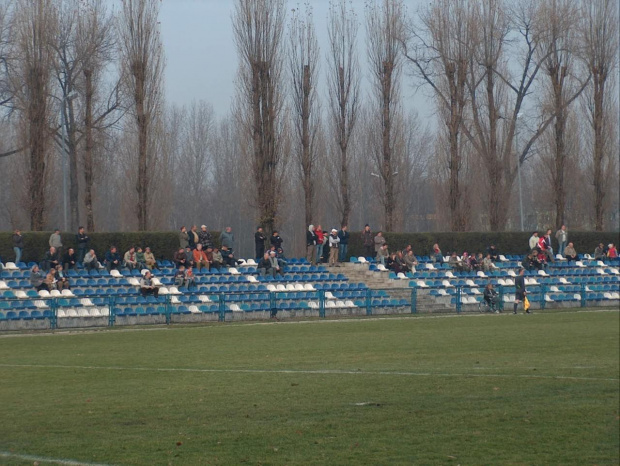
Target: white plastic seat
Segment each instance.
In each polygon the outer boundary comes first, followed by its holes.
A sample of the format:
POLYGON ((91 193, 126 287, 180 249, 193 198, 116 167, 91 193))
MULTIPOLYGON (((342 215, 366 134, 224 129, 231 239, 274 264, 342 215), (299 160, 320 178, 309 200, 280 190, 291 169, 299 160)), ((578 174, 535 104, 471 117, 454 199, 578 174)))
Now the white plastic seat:
POLYGON ((473 294, 477 295, 481 294, 480 290, 477 288, 472 288, 471 291, 473 294))
POLYGON ((115 278, 122 278, 122 275, 120 271, 116 269, 112 269, 111 271, 110 269, 110 276, 111 276, 115 278))
POLYGON ((80 308, 77 312, 78 317, 90 317, 90 315, 89 310, 84 308, 80 308))
POLYGON ((449 295, 445 289, 439 289, 438 292, 438 294, 443 296, 447 296, 449 295))
POLYGON ((584 268, 587 266, 581 261, 576 261, 575 264, 578 267, 584 268))
POLYGON ((506 284, 504 280, 500 278, 499 280, 498 278, 498 284, 503 286, 507 285, 506 284))
POLYGON ((446 287, 452 287, 455 285, 451 284, 448 280, 443 280, 442 283, 443 286, 446 287))
POLYGON ((570 284, 566 278, 562 277, 559 278, 560 283, 565 284, 570 284))
POLYGON ((315 291, 314 285, 307 283, 305 284, 304 285, 304 290, 307 291, 315 291))
POLYGON ((368 263, 368 262, 365 257, 361 256, 358 259, 358 263, 360 263, 364 264, 368 263))
POLYGON ((607 299, 611 299, 609 300, 613 299, 612 294, 609 292, 605 292, 604 294, 603 292, 603 296, 607 299))
POLYGON ((173 295, 171 297, 171 303, 174 304, 179 304, 181 303, 177 296, 173 295))
POLYGON ((454 274, 450 271, 448 271, 445 273, 445 277, 451 278, 455 278, 454 274))
POLYGON ((163 286, 159 288, 159 294, 162 295, 166 295, 170 294, 168 288, 163 286))
POLYGON ((178 289, 177 287, 172 286, 171 288, 170 286, 168 290, 170 294, 173 294, 178 295, 182 294, 178 289))
POLYGON ((397 278, 400 279, 407 279, 407 277, 403 272, 399 272, 397 275, 397 278))
POLYGON ((617 275, 619 275, 620 273, 619 269, 615 268, 610 268, 609 270, 612 274, 617 275))
POLYGON ((87 311, 89 311, 89 316, 94 317, 100 317, 101 315, 100 311, 99 309, 95 307, 96 308, 91 308, 87 311))
POLYGON ((478 271, 476 275, 479 277, 484 278, 486 278, 487 277, 485 273, 482 271, 478 271))
POLYGON ((64 309, 59 309, 57 312, 57 316, 58 318, 62 318, 66 317, 66 314, 64 309))
POLYGON ((37 308, 42 309, 48 308, 48 306, 45 302, 45 301, 40 300, 36 300, 35 299, 34 304, 37 308))
POLYGON ((313 301, 309 301, 308 304, 309 308, 313 309, 317 309, 319 308, 319 304, 317 302, 313 301))
POLYGON ((612 299, 617 300, 619 300, 620 298, 620 292, 615 292, 611 293, 612 295, 612 299))
POLYGON ((345 303, 345 307, 357 307, 352 300, 346 300, 345 303))
POLYGON ((606 266, 604 262, 600 260, 599 259, 596 263, 597 266, 604 267, 606 266))
POLYGON ((234 312, 238 312, 241 311, 241 310, 238 304, 237 304, 234 303, 229 305, 229 309, 234 312))
POLYGON ((204 295, 200 295, 198 298, 201 302, 206 303, 212 302, 208 296, 204 295))
POLYGON ((514 286, 515 284, 514 280, 512 279, 506 279, 504 280, 505 286, 514 286))
POLYGON ((336 307, 336 303, 333 301, 328 301, 325 303, 325 307, 328 308, 334 308, 336 307))
POLYGON ((499 257, 500 261, 503 262, 507 262, 509 261, 505 256, 500 254, 499 257))
POLYGON ((51 296, 49 291, 47 290, 40 290, 38 293, 41 298, 49 298, 51 296))
POLYGON ((237 268, 233 267, 232 267, 228 269, 228 270, 231 275, 240 275, 240 273, 237 268))
POLYGON ((72 309, 67 309, 65 312, 66 317, 77 317, 79 316, 77 311, 75 309, 71 308, 72 309))
POLYGON ((515 270, 508 270, 507 274, 512 277, 516 277, 518 275, 513 271, 515 270))
POLYGON ((377 266, 377 270, 382 272, 386 272, 389 270, 382 264, 378 264, 377 266))
POLYGON ((563 261, 567 259, 560 254, 556 254, 556 260, 563 261))
POLYGON ((250 266, 256 266, 257 264, 255 260, 250 258, 245 261, 245 265, 250 266))
POLYGON ((19 269, 14 262, 6 262, 4 266, 4 269, 7 270, 19 270, 19 269))
POLYGON ((333 292, 328 291, 326 292, 325 293, 325 297, 328 299, 336 299, 335 296, 331 293, 333 292))
POLYGON ((422 280, 417 280, 416 284, 417 284, 418 287, 423 288, 428 288, 429 286, 422 280))
POLYGON ((24 299, 28 297, 25 291, 21 290, 15 290, 14 293, 15 297, 20 299, 24 299))
POLYGON ((428 270, 436 270, 436 269, 432 263, 428 263, 426 264, 425 265, 428 270))
POLYGON ((140 283, 138 279, 134 277, 130 277, 129 279, 128 277, 128 283, 133 286, 140 286, 140 283))
POLYGON ((62 295, 60 291, 55 289, 50 291, 50 296, 55 297, 61 297, 62 295))
POLYGON ((247 278, 248 282, 252 283, 256 283, 258 282, 257 278, 252 275, 251 275, 247 276, 247 278))
POLYGON ((545 294, 545 301, 548 302, 553 302, 554 300, 547 294, 545 294))
POLYGON ((100 308, 99 311, 100 315, 104 317, 109 317, 109 309, 107 308, 100 308))
POLYGON ((9 289, 9 288, 6 283, 2 280, 0 280, 0 290, 4 290, 9 289))
POLYGON ((599 275, 609 275, 601 268, 597 268, 596 271, 599 275))
POLYGON ((549 289, 549 291, 553 292, 558 293, 560 292, 559 288, 556 286, 551 286, 549 289))
POLYGON ((302 284, 297 283, 297 284, 294 285, 295 291, 303 291, 304 289, 302 284))
POLYGON ((542 270, 538 270, 538 275, 546 277, 549 276, 546 272, 547 271, 542 270))
POLYGON ((286 284, 285 288, 286 288, 287 291, 295 291, 295 285, 293 284, 286 284))
POLYGON ((276 286, 272 284, 269 284, 266 286, 268 291, 273 292, 277 290, 276 286))
POLYGON ((276 290, 279 291, 286 291, 286 287, 282 284, 277 284, 276 286, 276 290))
POLYGON ((156 286, 161 286, 162 284, 162 282, 157 277, 153 277, 152 280, 153 285, 156 286))
POLYGON ((75 296, 71 290, 67 289, 63 289, 61 293, 62 296, 69 297, 73 297, 75 296))
POLYGON ((579 293, 575 293, 573 296, 574 299, 577 300, 581 300, 581 295, 579 293))
POLYGON ((80 304, 81 302, 82 306, 91 307, 89 306, 94 306, 93 302, 88 298, 84 298, 80 299, 80 304))
POLYGON ((150 271, 149 269, 142 269, 140 272, 142 276, 145 276, 146 273, 150 271))
POLYGON ((467 279, 466 281, 466 285, 468 286, 475 287, 476 285, 474 281, 470 279, 467 279))
POLYGON ((589 260, 593 260, 593 257, 589 254, 585 253, 587 254, 584 254, 584 258, 589 260))
POLYGON ((196 305, 190 305, 188 308, 189 311, 194 314, 200 314, 201 312, 196 305))

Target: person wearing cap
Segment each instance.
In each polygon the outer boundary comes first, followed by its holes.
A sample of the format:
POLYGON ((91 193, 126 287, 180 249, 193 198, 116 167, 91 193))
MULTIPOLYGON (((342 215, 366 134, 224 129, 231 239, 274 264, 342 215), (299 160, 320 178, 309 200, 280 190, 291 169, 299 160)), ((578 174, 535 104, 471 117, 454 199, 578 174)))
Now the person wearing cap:
POLYGON ((207 231, 207 229, 206 225, 202 225, 201 228, 200 232, 198 234, 199 240, 203 247, 205 251, 209 249, 209 248, 213 248, 213 242, 211 234, 207 231))
POLYGON ((338 266, 338 248, 340 241, 340 239, 338 235, 338 231, 336 229, 332 229, 329 238, 329 245, 330 249, 329 254, 329 266, 338 266))
POLYGON ((271 251, 269 254, 269 258, 270 268, 269 270, 274 278, 275 278, 277 274, 279 274, 283 277, 283 272, 275 251, 271 251))

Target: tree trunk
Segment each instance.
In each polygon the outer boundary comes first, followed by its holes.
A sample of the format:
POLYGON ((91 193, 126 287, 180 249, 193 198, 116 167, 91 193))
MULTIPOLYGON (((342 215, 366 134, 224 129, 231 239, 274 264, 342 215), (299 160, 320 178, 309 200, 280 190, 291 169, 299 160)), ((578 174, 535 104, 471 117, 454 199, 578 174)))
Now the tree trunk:
POLYGON ((139 231, 146 231, 148 228, 148 189, 149 181, 147 161, 148 153, 148 119, 145 108, 145 81, 146 71, 142 62, 134 66, 135 92, 134 98, 136 105, 136 118, 138 133, 138 175, 136 187, 138 195, 137 214, 139 231))
POLYGON ((94 96, 92 77, 92 71, 88 69, 84 69, 85 83, 85 139, 84 162, 85 192, 85 196, 84 201, 85 203, 87 231, 94 232, 95 228, 93 202, 93 188, 94 180, 93 157, 93 150, 94 146, 93 137, 93 94, 94 96))
POLYGON ((45 77, 46 72, 33 65, 27 78, 29 91, 31 95, 28 110, 28 117, 30 149, 30 165, 29 184, 30 222, 31 230, 36 231, 42 230, 44 226, 44 217, 46 202, 45 191, 47 137, 48 131, 46 118, 47 112, 47 101, 45 77))
POLYGON ((77 230, 80 217, 79 205, 78 166, 78 160, 76 134, 75 114, 72 101, 70 99, 66 100, 68 113, 66 122, 68 122, 66 131, 69 162, 69 195, 70 217, 70 227, 71 231, 77 230))
POLYGON ((593 117, 594 143, 593 166, 593 179, 594 197, 595 231, 603 231, 604 222, 605 175, 603 172, 603 160, 605 156, 604 149, 604 96, 605 80, 594 70, 593 74, 594 88, 594 102, 593 117))

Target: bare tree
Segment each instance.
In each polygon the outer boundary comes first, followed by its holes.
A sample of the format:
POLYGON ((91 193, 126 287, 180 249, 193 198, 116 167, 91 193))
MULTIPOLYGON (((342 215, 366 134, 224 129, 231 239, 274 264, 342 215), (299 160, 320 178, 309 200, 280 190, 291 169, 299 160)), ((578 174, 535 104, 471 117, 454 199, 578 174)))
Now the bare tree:
POLYGON ((281 134, 282 127, 283 85, 282 71, 284 58, 283 37, 285 22, 285 6, 283 0, 236 0, 233 27, 239 58, 238 98, 241 109, 239 122, 251 136, 252 144, 252 162, 256 186, 256 203, 260 214, 259 222, 269 233, 275 228, 280 200, 279 193, 280 180, 278 173, 282 161, 281 134))
POLYGON ((614 85, 613 76, 617 78, 618 58, 618 40, 619 30, 617 2, 610 0, 583 0, 582 5, 584 16, 582 31, 582 38, 586 62, 592 77, 592 81, 587 91, 587 108, 592 135, 592 182, 594 194, 594 222, 596 231, 602 231, 604 226, 605 199, 607 192, 607 178, 610 150, 610 138, 608 120, 618 122, 617 108, 613 113, 614 106, 612 102, 614 85), (613 116, 609 118, 611 111, 613 116))
POLYGON ((337 182, 340 188, 339 209, 341 216, 341 225, 348 225, 351 211, 349 168, 350 159, 349 146, 355 127, 359 108, 360 76, 357 48, 357 37, 359 24, 353 8, 347 0, 331 0, 328 21, 329 48, 328 57, 329 68, 328 73, 328 82, 331 117, 338 153, 339 165, 337 169, 337 182))
POLYGON ((566 141, 566 126, 569 115, 570 106, 585 88, 589 81, 589 76, 583 79, 580 75, 577 37, 579 21, 579 11, 575 0, 546 0, 541 4, 539 15, 545 22, 545 34, 540 52, 546 56, 544 63, 544 69, 547 79, 548 86, 547 90, 548 102, 553 118, 553 135, 552 150, 555 162, 551 173, 554 191, 555 215, 554 224, 559 228, 564 222, 566 196, 565 175, 567 158, 566 141))
POLYGON ((13 107, 20 112, 23 146, 28 150, 28 177, 27 181, 28 199, 28 208, 30 215, 30 226, 32 230, 40 230, 44 227, 46 208, 47 167, 50 142, 50 88, 54 62, 53 37, 56 26, 56 13, 51 0, 20 0, 15 4, 14 29, 14 53, 9 69, 9 79, 14 98, 13 107))
POLYGON ((403 20, 404 8, 401 0, 380 0, 380 5, 373 3, 367 3, 366 10, 367 46, 369 63, 373 82, 373 92, 376 107, 375 111, 380 122, 381 134, 381 141, 380 150, 376 155, 378 171, 383 185, 383 205, 385 213, 385 230, 392 231, 394 226, 394 218, 397 193, 395 192, 398 161, 395 158, 395 121, 398 117, 402 118, 400 100, 400 82, 402 70, 402 57, 400 45, 404 37, 404 25, 403 20))
POLYGON ((472 26, 469 2, 465 0, 439 0, 421 12, 421 26, 411 23, 408 28, 408 36, 404 43, 406 56, 413 66, 414 73, 418 79, 431 87, 436 98, 440 116, 447 133, 447 165, 449 172, 449 193, 448 198, 451 229, 455 231, 465 230, 466 223, 463 194, 460 177, 463 160, 462 147, 462 137, 465 113, 469 102, 467 90, 467 73, 472 51, 471 45, 473 25, 472 26))
POLYGON ((134 119, 138 142, 137 147, 137 159, 138 175, 136 180, 138 229, 143 231, 148 229, 149 213, 149 196, 151 189, 151 166, 157 154, 152 146, 155 142, 153 131, 160 114, 163 101, 162 79, 165 62, 159 32, 158 14, 160 1, 156 0, 123 0, 119 23, 119 36, 122 58, 124 84, 132 101, 131 113, 134 119))
POLYGON ((315 183, 315 166, 317 155, 315 144, 319 122, 319 110, 317 102, 317 86, 319 66, 319 48, 310 4, 306 4, 304 16, 298 10, 294 11, 289 28, 289 64, 292 92, 292 107, 296 139, 296 151, 298 159, 304 193, 305 225, 312 224, 315 183))

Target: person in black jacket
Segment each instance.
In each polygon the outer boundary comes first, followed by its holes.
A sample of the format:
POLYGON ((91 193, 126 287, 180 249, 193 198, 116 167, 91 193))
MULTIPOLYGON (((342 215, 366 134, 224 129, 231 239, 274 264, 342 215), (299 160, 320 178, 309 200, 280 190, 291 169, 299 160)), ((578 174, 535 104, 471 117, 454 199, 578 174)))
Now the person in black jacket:
POLYGON ((47 251, 45 255, 41 264, 41 270, 46 271, 46 272, 50 270, 60 264, 60 258, 58 253, 55 247, 50 247, 49 251, 47 251))
POLYGON ((306 232, 306 258, 309 263, 315 264, 315 256, 316 246, 318 238, 315 231, 314 225, 310 224, 306 232))
POLYGON ((485 302, 486 302, 491 310, 496 313, 500 313, 497 307, 499 303, 499 297, 497 292, 494 288, 492 283, 488 283, 485 288, 483 294, 485 302))
POLYGON ((270 239, 271 245, 275 246, 276 250, 281 249, 282 247, 283 240, 279 234, 278 231, 274 231, 270 239))
POLYGON ((348 231, 348 228, 345 224, 338 233, 338 237, 340 238, 339 249, 339 262, 341 263, 345 262, 347 253, 348 245, 350 234, 348 231))
POLYGON ((78 227, 78 232, 76 236, 77 250, 77 263, 81 264, 83 261, 86 253, 89 249, 89 245, 90 239, 87 235, 83 226, 78 227))
MULTIPOLYGON (((518 304, 524 301, 527 293, 525 286, 525 280, 524 275, 525 269, 521 268, 519 271, 519 275, 515 278, 515 299, 514 303, 513 314, 517 314, 517 310, 518 304)), ((528 315, 530 313, 529 309, 525 311, 528 315)))
POLYGON ((263 258, 265 250, 265 243, 266 237, 264 234, 262 227, 258 227, 255 236, 255 246, 256 260, 260 260, 263 258))
POLYGON ((64 271, 75 268, 77 263, 76 256, 75 252, 73 248, 69 248, 65 254, 64 255, 62 261, 62 267, 64 271))

